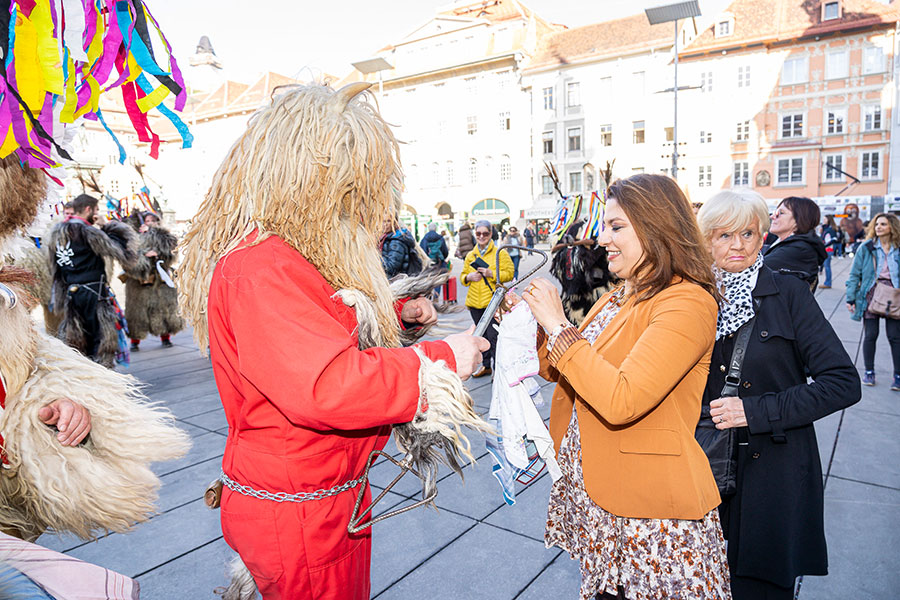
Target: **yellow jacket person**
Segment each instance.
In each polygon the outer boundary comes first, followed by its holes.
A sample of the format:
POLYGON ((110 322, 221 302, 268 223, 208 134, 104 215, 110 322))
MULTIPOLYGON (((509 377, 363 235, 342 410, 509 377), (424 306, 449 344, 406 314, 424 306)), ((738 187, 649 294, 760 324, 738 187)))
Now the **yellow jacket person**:
MULTIPOLYGON (((460 278, 462 285, 468 287, 465 303, 475 323, 480 320, 498 283, 510 281, 514 278, 514 267, 508 252, 498 249, 491 240, 492 226, 487 220, 476 222, 475 229, 476 246, 466 255, 460 278), (474 263, 479 259, 483 260, 488 266, 475 267, 474 263), (495 273, 498 251, 500 252, 499 273, 495 273)), ((491 342, 491 348, 483 354, 483 367, 472 376, 479 377, 491 374, 492 360, 497 338, 497 329, 491 324, 483 336, 491 342)))

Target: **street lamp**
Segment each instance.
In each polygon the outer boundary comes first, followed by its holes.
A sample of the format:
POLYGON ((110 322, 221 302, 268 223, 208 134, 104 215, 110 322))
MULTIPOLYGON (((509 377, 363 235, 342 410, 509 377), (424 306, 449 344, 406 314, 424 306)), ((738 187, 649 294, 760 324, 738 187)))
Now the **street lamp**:
POLYGON ((354 63, 351 65, 363 74, 378 73, 379 81, 379 95, 381 95, 383 91, 383 84, 382 75, 383 71, 395 68, 382 57, 376 57, 354 63))
POLYGON ((674 113, 673 136, 672 169, 672 177, 677 180, 678 168, 677 113, 677 102, 678 82, 677 78, 678 60, 678 19, 691 18, 701 15, 698 0, 691 0, 682 2, 644 9, 650 25, 654 25, 669 22, 675 22, 674 63, 674 113))

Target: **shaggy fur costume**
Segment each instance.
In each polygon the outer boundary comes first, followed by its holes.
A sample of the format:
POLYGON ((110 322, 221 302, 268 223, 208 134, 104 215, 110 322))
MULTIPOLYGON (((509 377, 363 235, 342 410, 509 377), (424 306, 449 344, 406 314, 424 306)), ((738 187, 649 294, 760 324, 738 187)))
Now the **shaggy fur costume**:
MULTIPOLYGON (((357 314, 360 348, 401 346, 402 333, 394 307, 394 296, 382 267, 377 242, 386 219, 400 213, 400 191, 403 187, 397 140, 365 92, 369 85, 356 83, 336 91, 323 86, 291 86, 252 116, 247 129, 228 152, 184 240, 183 282, 180 301, 202 351, 208 347, 207 305, 211 280, 216 264, 255 230, 257 243, 274 234, 309 261, 357 314)), ((470 446, 462 427, 484 432, 490 427, 476 414, 458 376, 443 364, 420 356, 420 408, 413 421, 398 431, 397 440, 427 476, 426 487, 433 486, 438 460, 458 469, 459 456, 471 457, 470 446)), ((429 294, 437 284, 433 277, 423 288, 429 294)), ((253 598, 246 590, 225 597, 253 598)), ((399 286, 415 287, 414 282, 402 280, 399 286)))
POLYGON ((6 267, 0 271, 0 280, 16 291, 21 301, 13 308, 0 307, 0 366, 7 388, 6 406, 0 417, 0 434, 4 439, 3 449, 8 462, 0 473, 0 528, 17 531, 25 539, 32 540, 48 529, 89 539, 107 530, 122 532, 155 514, 159 480, 149 467, 150 462, 177 459, 189 449, 189 437, 174 426, 174 419, 166 409, 147 403, 134 378, 103 368, 56 340, 36 331, 22 287, 13 283, 16 272, 6 267), (54 429, 43 424, 37 416, 41 407, 64 396, 90 410, 92 423, 90 436, 76 448, 59 445, 54 429))
POLYGON ((162 261, 161 266, 170 273, 176 257, 177 238, 166 229, 159 227, 151 227, 144 233, 140 234, 140 243, 136 260, 132 266, 125 271, 128 277, 125 283, 126 298, 125 315, 128 324, 130 338, 140 340, 146 338, 148 334, 158 336, 177 333, 184 328, 184 321, 179 314, 177 290, 168 286, 157 273, 157 261, 162 261), (149 258, 144 253, 154 250, 158 256, 149 258))
POLYGON ((45 250, 38 248, 29 239, 27 244, 13 261, 14 265, 29 270, 35 277, 35 282, 27 287, 28 293, 36 298, 42 306, 44 319, 45 331, 50 335, 56 336, 63 318, 63 310, 54 310, 61 308, 58 302, 56 307, 52 303, 52 278, 45 250))
POLYGON ((580 325, 591 307, 614 284, 614 276, 609 272, 606 249, 598 244, 590 248, 583 246, 572 246, 561 249, 554 254, 551 263, 550 272, 561 283, 562 289, 561 298, 566 318, 575 325, 580 325))
MULTIPOLYGON (((64 221, 57 224, 51 229, 46 241, 47 257, 53 282, 52 296, 55 302, 61 304, 64 315, 58 331, 58 337, 68 345, 87 355, 90 353, 85 336, 81 318, 71 304, 67 291, 68 286, 56 262, 56 249, 67 246, 70 240, 70 228, 79 227, 84 231, 87 243, 94 253, 108 260, 118 260, 123 267, 129 267, 136 258, 138 239, 131 227, 118 221, 110 221, 100 229, 64 221)), ((107 367, 113 367, 118 349, 118 336, 115 311, 109 300, 98 301, 98 318, 101 330, 99 347, 94 360, 107 367)))
POLYGON ((24 229, 34 221, 40 204, 46 193, 46 177, 42 171, 22 166, 18 158, 14 153, 0 160, 0 240, 18 229, 24 229))

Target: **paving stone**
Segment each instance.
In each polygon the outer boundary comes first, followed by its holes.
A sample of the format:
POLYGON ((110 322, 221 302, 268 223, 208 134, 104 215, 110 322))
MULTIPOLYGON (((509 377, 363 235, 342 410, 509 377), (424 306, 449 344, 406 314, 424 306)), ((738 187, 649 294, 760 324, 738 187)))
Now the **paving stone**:
POLYGON ((236 554, 223 539, 219 539, 192 551, 176 560, 166 563, 138 578, 141 588, 141 600, 214 599, 213 589, 228 585, 227 565, 236 554))
POLYGON ((161 476, 193 465, 200 462, 216 457, 221 457, 224 453, 224 449, 226 438, 219 433, 211 432, 205 432, 192 438, 192 447, 188 453, 180 459, 163 463, 157 463, 152 466, 153 471, 161 476))
POLYGON ((498 480, 491 473, 493 462, 490 455, 486 455, 474 465, 462 470, 466 480, 460 481, 458 477, 444 479, 439 483, 436 503, 439 508, 446 509, 457 512, 478 520, 484 519, 491 513, 505 505, 498 480))
POLYGON ((874 418, 871 413, 863 411, 855 411, 851 408, 846 411, 832 467, 832 474, 846 478, 900 489, 900 438, 897 434, 900 429, 900 416, 881 414, 874 418))
POLYGON ((169 405, 169 409, 176 418, 185 419, 214 410, 220 411, 224 414, 221 402, 217 392, 212 393, 169 405))
POLYGON ((515 600, 546 600, 552 598, 559 598, 574 599, 579 597, 581 577, 579 563, 571 558, 566 552, 558 551, 556 558, 515 600))
POLYGON ((186 418, 180 420, 183 422, 212 431, 216 431, 225 427, 227 428, 228 424, 223 410, 213 410, 186 418))
POLYGON ((186 468, 168 474, 162 477, 162 486, 160 492, 159 506, 160 512, 166 512, 182 505, 202 498, 207 485, 219 476, 221 469, 221 457, 217 457, 196 463, 186 468))
POLYGON ((543 544, 544 533, 546 522, 550 488, 552 480, 545 471, 539 478, 531 483, 527 488, 517 490, 516 504, 512 506, 504 506, 485 519, 486 523, 500 527, 530 538, 543 544))
MULTIPOLYGON (((374 525, 371 576, 373 598, 421 564, 427 557, 438 551, 475 524, 473 520, 445 511, 437 512, 431 508, 420 507, 374 525)), ((411 501, 404 501, 400 506, 411 504, 411 501)), ((429 585, 426 589, 433 590, 435 585, 429 585)), ((409 598, 420 598, 422 594, 408 597, 409 598)), ((444 580, 449 578, 441 577, 442 585, 444 580)))
POLYGON ((545 549, 541 543, 483 524, 478 524, 473 528, 396 584, 377 597, 384 600, 422 598, 425 591, 429 600, 481 600, 485 598, 514 598, 542 568, 553 560, 558 551, 545 549))
POLYGON ((177 403, 202 397, 218 392, 217 388, 210 372, 208 378, 201 378, 182 386, 164 390, 155 389, 154 386, 149 386, 143 391, 155 401, 164 403, 171 406, 177 403))
POLYGON ((134 531, 126 535, 113 534, 67 552, 71 556, 106 567, 130 577, 135 577, 221 536, 221 531, 218 513, 209 510, 200 499, 185 506, 160 515, 141 525, 134 531))
POLYGON ((900 596, 900 572, 897 568, 897 541, 900 537, 900 490, 882 488, 875 486, 830 478, 825 493, 826 534, 829 553, 829 575, 825 577, 805 577, 800 592, 799 600, 842 600, 848 598, 879 600, 892 600, 900 596))

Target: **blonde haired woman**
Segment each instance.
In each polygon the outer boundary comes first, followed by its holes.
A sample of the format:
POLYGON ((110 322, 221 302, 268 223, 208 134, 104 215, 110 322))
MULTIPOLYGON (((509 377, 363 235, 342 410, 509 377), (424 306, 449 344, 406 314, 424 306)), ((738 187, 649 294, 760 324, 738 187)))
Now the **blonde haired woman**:
MULTIPOLYGON (((877 282, 896 288, 900 287, 900 219, 895 215, 887 213, 880 213, 871 220, 867 228, 867 241, 861 244, 855 257, 846 285, 846 302, 854 320, 863 320, 864 328, 863 352, 865 371, 862 383, 871 386, 875 386, 874 358, 881 317, 868 311, 868 306, 871 301, 877 282)), ((886 333, 891 350, 893 365, 893 378, 891 390, 900 391, 900 320, 885 318, 886 333)))
POLYGON ((827 557, 823 518, 823 481, 813 421, 858 402, 860 395, 859 377, 851 360, 803 280, 788 274, 774 272, 764 264, 760 251, 769 222, 766 203, 758 193, 744 190, 719 192, 708 199, 698 213, 700 228, 714 259, 713 271, 723 297, 718 315, 711 367, 703 399, 703 418, 710 419, 719 430, 736 428, 735 455, 710 457, 736 461, 735 492, 725 497, 719 511, 726 539, 734 600, 791 600, 797 575, 827 575, 827 557), (740 394, 722 397, 735 346, 746 323, 750 330, 737 387, 740 394), (814 381, 807 384, 807 373, 814 381))

